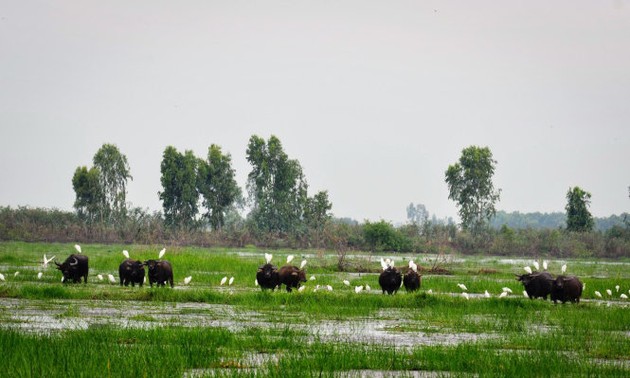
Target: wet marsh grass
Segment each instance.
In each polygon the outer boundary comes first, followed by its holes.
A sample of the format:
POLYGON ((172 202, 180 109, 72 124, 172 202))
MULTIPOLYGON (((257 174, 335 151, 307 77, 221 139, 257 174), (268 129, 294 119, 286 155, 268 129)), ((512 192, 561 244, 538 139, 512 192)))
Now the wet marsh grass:
MULTIPOLYGON (((630 369, 630 306, 613 295, 611 306, 607 301, 584 301, 579 304, 554 305, 548 301, 524 299, 514 273, 522 273, 522 263, 499 258, 465 258, 451 264, 452 275, 424 275, 422 291, 389 296, 380 294, 376 273, 334 272, 335 256, 314 252, 274 252, 274 262, 281 266, 288 253, 294 253, 296 265, 307 255, 307 276, 316 275, 316 281, 307 281, 305 292, 263 291, 253 285, 255 270, 263 261, 264 251, 211 250, 199 248, 168 248, 166 257, 174 265, 176 288, 122 287, 98 281, 95 274, 117 274, 118 264, 123 260, 122 249, 129 250, 132 258, 155 258, 160 247, 85 245, 82 250, 90 257, 90 276, 88 284, 61 284, 59 272, 50 265, 41 281, 36 278, 42 254, 57 254, 59 262, 74 251, 72 245, 13 243, 0 243, 0 270, 8 279, 0 285, 0 297, 32 300, 43 310, 57 302, 70 303, 55 316, 60 320, 86 317, 77 303, 99 303, 109 301, 123 309, 130 303, 156 307, 185 303, 226 305, 238 314, 231 319, 245 325, 237 330, 219 327, 180 326, 155 314, 129 313, 129 320, 151 324, 145 329, 94 324, 84 329, 69 329, 49 334, 34 334, 0 327, 0 350, 9 351, 3 365, 9 376, 197 376, 214 375, 237 376, 333 376, 352 371, 396 371, 404 376, 418 370, 456 375, 507 376, 629 376, 630 369), (317 334, 322 324, 342 325, 383 321, 382 331, 396 336, 395 341, 407 338, 430 342, 402 347, 388 341, 350 340, 343 335, 317 334), (461 334, 479 335, 484 337, 444 343, 431 343, 432 336, 455 337, 461 334), (480 295, 487 289, 494 298, 473 297, 469 301, 463 298, 457 283, 467 284, 468 292, 480 295), (371 293, 354 294, 353 285, 372 285, 371 293), (218 286, 223 276, 236 277, 233 287, 218 286), (496 298, 506 285, 515 292, 507 298, 496 298), (317 284, 334 286, 333 292, 312 290, 317 284), (255 314, 258 322, 247 325, 249 312, 255 314), (183 287, 183 277, 193 275, 192 284, 183 287), (351 288, 342 284, 343 279, 351 280, 351 288)), ((627 293, 630 288, 630 261, 608 262, 568 261, 570 274, 577 274, 587 285, 583 299, 594 299, 593 290, 599 290, 603 295, 608 287, 616 294, 615 284, 627 293)), ((226 316, 195 306, 181 309, 178 316, 196 315, 219 320, 226 316)), ((13 308, 0 306, 0 322, 8 325, 29 320, 15 320, 13 313, 22 311, 19 304, 13 308)), ((358 254, 358 258, 378 265, 378 258, 358 254)), ((559 261, 549 267, 559 267, 559 261)))

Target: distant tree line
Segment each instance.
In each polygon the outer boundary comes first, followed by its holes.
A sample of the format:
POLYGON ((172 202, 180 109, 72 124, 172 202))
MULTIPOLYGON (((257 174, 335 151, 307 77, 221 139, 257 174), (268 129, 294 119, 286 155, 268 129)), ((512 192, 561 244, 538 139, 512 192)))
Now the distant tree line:
POLYGON ((441 220, 430 214, 424 205, 411 203, 406 208, 408 223, 397 227, 386 221, 360 223, 348 218, 333 218, 327 191, 320 191, 310 197, 305 176, 300 163, 286 154, 279 139, 273 135, 267 140, 253 134, 248 143, 246 157, 252 168, 248 175, 246 199, 236 183, 229 153, 224 153, 220 146, 212 144, 203 158, 196 157, 192 151, 179 152, 172 145, 165 148, 160 166, 162 188, 157 194, 162 203, 162 212, 150 213, 145 209, 131 207, 125 202, 127 181, 132 179, 127 159, 115 145, 105 144, 95 154, 92 167, 82 166, 76 169, 71 181, 75 193, 74 212, 44 209, 0 207, 0 240, 161 244, 239 247, 333 249, 342 256, 350 250, 427 253, 457 252, 467 254, 489 253, 499 255, 572 257, 583 256, 612 257, 630 257, 630 219, 624 214, 603 219, 594 219, 588 210, 591 194, 578 187, 568 188, 566 213, 539 214, 506 213, 495 209, 501 191, 491 184, 496 162, 488 148, 473 146, 464 149, 458 162, 449 166, 445 173, 450 198, 456 202, 461 220, 459 226, 451 219, 441 220), (240 214, 246 207, 250 210, 244 217, 240 214))

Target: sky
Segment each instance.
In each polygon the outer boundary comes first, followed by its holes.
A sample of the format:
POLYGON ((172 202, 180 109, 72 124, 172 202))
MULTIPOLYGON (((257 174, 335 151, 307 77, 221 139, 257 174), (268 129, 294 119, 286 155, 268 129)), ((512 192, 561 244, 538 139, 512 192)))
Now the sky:
POLYGON ((301 162, 311 195, 327 189, 334 216, 359 220, 405 222, 408 204, 424 204, 431 215, 457 218, 457 206, 448 197, 445 172, 469 145, 489 147, 497 163, 493 183, 502 190, 497 210, 527 212, 564 212, 568 188, 578 186, 592 194, 590 210, 594 216, 603 217, 630 211, 630 0, 592 1, 401 1, 344 0, 106 1, 0 1, 0 206, 26 206, 71 210, 75 198, 71 180, 77 166, 92 166, 92 157, 104 143, 115 144, 128 160, 133 178, 128 184, 127 200, 134 206, 160 211, 160 162, 167 145, 205 157, 211 143, 231 154, 238 184, 244 189, 251 168, 245 154, 250 136, 279 137, 288 156, 301 162))

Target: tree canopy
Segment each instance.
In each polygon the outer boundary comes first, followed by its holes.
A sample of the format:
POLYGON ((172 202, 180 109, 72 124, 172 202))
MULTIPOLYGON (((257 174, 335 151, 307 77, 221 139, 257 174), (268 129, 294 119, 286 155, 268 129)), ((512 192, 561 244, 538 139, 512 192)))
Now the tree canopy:
POLYGON ((163 158, 161 164, 161 182, 163 190, 157 193, 163 205, 165 224, 170 227, 181 228, 193 228, 195 225, 195 220, 198 213, 198 202, 199 194, 197 190, 197 160, 192 151, 187 151, 183 154, 179 152, 172 146, 168 146, 163 153, 163 158))
POLYGON ((592 216, 588 209, 590 202, 591 194, 577 186, 569 189, 566 196, 567 200, 567 204, 565 208, 567 215, 567 230, 570 231, 583 232, 592 230, 594 226, 594 221, 592 216))
POLYGON ((449 166, 445 174, 445 180, 449 187, 449 198, 457 203, 461 220, 462 228, 477 234, 486 227, 488 221, 492 218, 496 211, 495 204, 500 199, 500 190, 495 190, 492 181, 496 163, 489 148, 485 147, 470 146, 462 150, 459 162, 449 166))

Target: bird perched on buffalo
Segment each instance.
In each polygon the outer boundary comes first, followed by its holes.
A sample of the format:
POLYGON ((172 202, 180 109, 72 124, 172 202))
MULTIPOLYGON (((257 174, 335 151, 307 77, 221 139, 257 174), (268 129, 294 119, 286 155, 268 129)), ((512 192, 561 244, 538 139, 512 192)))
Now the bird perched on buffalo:
POLYGON ((279 286, 280 282, 277 267, 271 264, 271 262, 273 255, 265 253, 266 263, 258 268, 256 275, 256 281, 263 291, 267 289, 275 290, 275 288, 279 286))
POLYGON ((421 275, 417 271, 417 265, 411 259, 409 262, 409 269, 403 278, 403 284, 407 292, 411 292, 415 291, 419 289, 421 285, 421 275))
POLYGON ((303 260, 299 268, 295 266, 287 264, 280 268, 278 272, 279 282, 278 286, 285 285, 287 292, 291 292, 293 288, 299 289, 301 282, 305 282, 307 281, 305 272, 303 268, 306 264, 306 260, 303 260))
POLYGON ((391 295, 397 292, 401 285, 402 281, 402 276, 400 272, 394 267, 393 261, 389 260, 385 260, 381 259, 381 264, 383 271, 379 277, 379 284, 381 287, 383 294, 386 292, 391 295))

